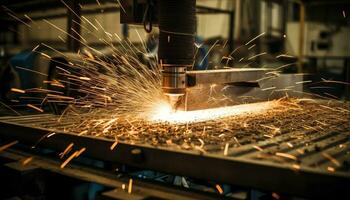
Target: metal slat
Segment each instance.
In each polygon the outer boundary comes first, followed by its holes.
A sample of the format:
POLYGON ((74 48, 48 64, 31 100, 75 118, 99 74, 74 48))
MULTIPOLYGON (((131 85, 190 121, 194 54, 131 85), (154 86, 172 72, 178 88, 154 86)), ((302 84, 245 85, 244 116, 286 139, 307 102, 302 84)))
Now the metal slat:
MULTIPOLYGON (((296 139, 296 141, 300 141, 292 146, 294 147, 290 147, 286 145, 281 146, 280 144, 277 144, 263 151, 264 152, 268 151, 269 152, 275 152, 286 153, 290 154, 299 158, 301 158, 299 151, 303 149, 308 149, 308 152, 312 153, 309 151, 310 147, 309 146, 305 146, 306 143, 309 143, 313 145, 320 145, 320 141, 321 142, 325 140, 327 141, 339 138, 344 139, 344 135, 339 136, 339 133, 335 132, 330 133, 325 135, 322 135, 315 133, 310 136, 310 135, 306 138, 301 141, 299 140, 301 139, 296 139)), ((248 157, 256 157, 260 152, 255 151, 251 153, 244 156, 248 157)), ((291 141, 285 140, 289 142, 291 141)))
POLYGON ((249 154, 253 154, 258 153, 256 148, 255 150, 254 146, 256 146, 261 148, 264 150, 273 150, 273 148, 280 148, 280 145, 281 143, 290 142, 296 139, 297 138, 292 138, 293 134, 295 134, 295 132, 291 132, 293 133, 289 133, 278 136, 271 139, 267 139, 264 141, 253 144, 245 145, 239 148, 234 149, 231 153, 228 154, 231 156, 246 156, 249 154))

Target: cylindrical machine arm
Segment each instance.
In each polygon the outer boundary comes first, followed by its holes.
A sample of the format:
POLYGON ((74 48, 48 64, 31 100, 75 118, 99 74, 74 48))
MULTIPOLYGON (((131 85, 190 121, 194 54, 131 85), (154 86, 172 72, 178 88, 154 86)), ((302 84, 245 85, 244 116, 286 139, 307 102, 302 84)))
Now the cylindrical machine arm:
POLYGON ((186 69, 193 64, 195 27, 196 23, 195 11, 196 1, 194 0, 161 0, 159 3, 159 27, 160 31, 159 38, 159 46, 158 55, 162 69, 162 88, 165 94, 166 94, 170 97, 170 101, 176 102, 180 96, 184 95, 186 90, 186 69))

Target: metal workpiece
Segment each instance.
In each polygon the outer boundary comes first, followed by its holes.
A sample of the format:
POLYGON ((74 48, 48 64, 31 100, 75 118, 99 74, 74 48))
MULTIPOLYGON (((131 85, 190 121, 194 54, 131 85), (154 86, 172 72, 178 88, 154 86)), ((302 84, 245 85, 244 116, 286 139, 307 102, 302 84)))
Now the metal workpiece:
POLYGON ((274 71, 272 69, 264 68, 233 68, 231 69, 206 70, 191 71, 187 71, 188 84, 189 86, 193 86, 197 84, 224 84, 240 82, 259 82, 260 79, 267 76, 268 72, 274 71))
MULTIPOLYGON (((305 197, 322 198, 333 198, 335 193, 340 196, 347 194, 350 183, 349 155, 350 151, 349 124, 344 122, 348 122, 350 115, 346 112, 342 113, 320 107, 318 103, 301 103, 291 112, 285 112, 270 116, 252 116, 239 120, 239 118, 231 118, 215 121, 188 125, 192 132, 185 134, 180 132, 186 129, 186 124, 179 128, 178 132, 174 134, 175 129, 167 128, 166 125, 149 127, 145 124, 141 124, 139 128, 143 130, 156 130, 155 132, 134 134, 129 138, 140 137, 138 141, 119 140, 114 150, 110 149, 114 142, 114 133, 123 134, 117 131, 113 133, 111 138, 97 137, 90 135, 77 136, 80 131, 76 124, 77 116, 64 118, 58 123, 59 116, 46 115, 6 117, 0 118, 0 140, 5 141, 12 141, 17 140, 21 144, 31 147, 52 149, 59 152, 64 150, 70 143, 74 143, 74 149, 87 148, 82 156, 112 163, 120 163, 143 169, 148 169, 200 179, 242 186, 305 197), (202 152, 180 143, 190 137, 194 143, 200 138, 206 143, 202 152), (315 121, 320 121, 320 127, 315 127, 315 121), (160 139, 157 144, 152 143, 156 137, 160 139), (247 128, 242 127, 243 121, 247 124, 247 128), (295 120, 304 122, 298 124, 295 120), (177 148, 176 143, 183 148, 177 148), (202 126, 206 127, 205 133, 202 126), (64 129, 70 131, 64 133, 64 129), (270 136, 266 134, 276 134, 270 136)), ((349 104, 343 104, 344 109, 350 109, 349 104)), ((342 104, 335 104, 334 106, 342 106, 342 104)), ((82 122, 86 117, 81 117, 82 122)))
POLYGON ((172 65, 165 65, 163 68, 163 92, 165 93, 174 109, 183 109, 190 110, 202 109, 221 106, 227 106, 242 103, 247 103, 247 98, 242 99, 242 96, 251 97, 248 102, 254 102, 280 98, 287 94, 291 97, 302 97, 303 87, 302 83, 304 77, 300 74, 280 74, 274 73, 273 69, 265 68, 241 68, 210 70, 186 71, 186 67, 179 67, 172 65), (225 101, 210 101, 213 99, 225 99, 225 101), (183 97, 186 93, 186 98, 183 97))
MULTIPOLYGON (((305 96, 303 92, 304 91, 302 81, 303 83, 304 77, 299 74, 280 74, 272 77, 269 72, 267 75, 262 77, 259 81, 245 81, 230 83, 225 83, 221 84, 215 83, 197 84, 194 86, 188 87, 186 91, 186 98, 183 98, 182 104, 177 109, 184 109, 185 101, 186 99, 186 110, 195 110, 234 105, 247 103, 251 103, 282 98, 286 96, 290 97, 299 98, 305 96), (216 102, 212 100, 216 98, 216 102)), ((243 77, 233 77, 238 79, 243 80, 243 77)), ((189 76, 186 78, 190 79, 189 76)))

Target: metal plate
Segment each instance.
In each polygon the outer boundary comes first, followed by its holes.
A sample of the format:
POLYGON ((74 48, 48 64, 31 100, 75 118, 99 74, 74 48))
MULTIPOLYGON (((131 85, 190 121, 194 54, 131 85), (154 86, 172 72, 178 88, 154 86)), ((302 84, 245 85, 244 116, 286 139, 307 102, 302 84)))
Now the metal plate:
MULTIPOLYGON (((271 159, 261 159, 259 152, 256 150, 256 146, 263 148, 266 155, 275 148, 281 148, 278 144, 283 141, 293 140, 287 135, 292 133, 288 133, 272 139, 242 146, 231 151, 225 156, 220 152, 210 152, 205 154, 192 150, 184 150, 146 145, 136 145, 120 142, 112 152, 109 148, 115 141, 102 138, 98 138, 58 132, 49 138, 44 138, 54 130, 33 128, 33 123, 36 127, 39 123, 52 123, 57 122, 57 117, 50 115, 39 115, 35 116, 0 118, 0 138, 8 140, 18 140, 23 144, 63 151, 68 144, 74 142, 74 148, 79 149, 83 147, 87 149, 84 155, 100 160, 115 163, 121 163, 144 169, 148 169, 200 179, 249 187, 264 190, 310 197, 332 197, 336 195, 345 195, 350 187, 350 171, 345 164, 343 168, 332 173, 327 171, 325 167, 332 164, 330 160, 321 155, 325 153, 332 155, 343 161, 349 160, 350 137, 348 133, 331 132, 323 135, 313 135, 314 144, 324 145, 323 151, 309 148, 302 159, 306 161, 299 170, 295 170, 289 161, 281 162, 271 159), (341 144, 346 146, 343 148, 338 148, 341 144), (315 163, 318 167, 314 167, 315 163)), ((281 152, 289 153, 296 151, 297 143, 295 148, 278 149, 281 152)))

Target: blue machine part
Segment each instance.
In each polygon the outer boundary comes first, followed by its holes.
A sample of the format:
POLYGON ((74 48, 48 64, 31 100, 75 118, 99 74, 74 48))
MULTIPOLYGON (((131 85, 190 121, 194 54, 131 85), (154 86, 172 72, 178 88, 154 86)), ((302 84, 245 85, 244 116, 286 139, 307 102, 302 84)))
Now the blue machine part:
POLYGON ((31 70, 33 70, 34 66, 34 63, 35 59, 38 55, 37 53, 33 52, 30 50, 26 50, 14 56, 10 59, 10 63, 11 65, 15 70, 18 74, 20 79, 22 89, 26 89, 36 87, 36 83, 35 78, 36 74, 22 69, 16 68, 19 67, 31 70))
POLYGON ((196 56, 196 61, 194 66, 194 70, 206 70, 208 68, 209 62, 208 56, 206 56, 209 50, 208 46, 204 44, 204 40, 201 37, 197 36, 195 38, 195 43, 198 44, 203 44, 199 46, 197 55, 196 56))

